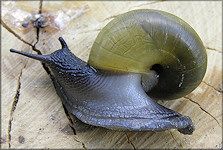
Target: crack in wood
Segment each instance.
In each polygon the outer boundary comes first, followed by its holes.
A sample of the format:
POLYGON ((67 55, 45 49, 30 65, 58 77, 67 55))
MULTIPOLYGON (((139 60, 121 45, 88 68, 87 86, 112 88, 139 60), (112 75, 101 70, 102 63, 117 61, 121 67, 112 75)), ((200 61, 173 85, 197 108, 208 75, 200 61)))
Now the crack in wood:
POLYGON ((89 30, 77 33, 78 34, 85 34, 91 32, 97 32, 103 30, 100 28, 97 29, 89 30))
POLYGON ((172 134, 170 130, 169 132, 170 134, 173 139, 177 144, 177 145, 182 147, 183 149, 183 144, 182 146, 181 141, 179 144, 172 134))
POLYGON ((125 134, 126 136, 129 144, 133 147, 134 150, 136 150, 136 148, 129 138, 126 132, 125 134))
POLYGON ((40 14, 42 14, 42 12, 43 0, 40 0, 39 13, 40 14))
POLYGON ((109 17, 108 17, 103 20, 103 22, 109 20, 116 18, 116 17, 120 15, 113 15, 109 17))
POLYGON ((185 96, 184 98, 185 98, 193 103, 198 105, 200 109, 206 113, 216 121, 218 125, 222 128, 222 127, 217 119, 210 113, 203 108, 201 106, 198 102, 195 101, 190 98, 185 96))
MULTIPOLYGON (((164 1, 166 0, 158 0, 154 1, 146 3, 140 4, 133 7, 140 7, 146 5, 148 5, 160 2, 164 1)), ((119 16, 121 14, 116 14, 118 15, 113 15, 104 19, 103 22, 109 20, 113 19, 119 16)), ((128 11, 132 10, 132 8, 129 8, 128 11)))
MULTIPOLYGON (((166 0, 157 0, 155 1, 149 2, 141 4, 134 6, 135 7, 140 7, 146 5, 148 5, 160 2, 164 1, 166 0)), ((113 15, 104 19, 103 22, 109 20, 113 19, 119 16, 121 14, 116 14, 118 15, 113 15)), ((132 9, 133 8, 129 8, 128 11, 131 11, 132 9)))
POLYGON ((76 132, 75 128, 71 125, 73 125, 73 121, 70 115, 69 114, 69 113, 65 106, 62 104, 64 111, 67 117, 70 124, 68 125, 70 126, 72 130, 74 135, 77 135, 76 132))
POLYGON ((20 95, 21 83, 22 72, 25 67, 26 67, 26 62, 20 72, 18 79, 18 84, 16 94, 15 94, 13 103, 11 109, 10 113, 10 117, 8 127, 8 147, 11 148, 11 135, 12 127, 13 115, 16 109, 17 103, 18 105, 20 95))
POLYGON ((221 53, 223 52, 219 50, 217 50, 217 49, 206 46, 205 48, 208 50, 215 51, 221 53))
POLYGON ((7 25, 6 24, 1 18, 1 23, 5 29, 11 33, 17 38, 21 41, 28 45, 33 47, 33 45, 26 41, 21 37, 7 25))
MULTIPOLYGON (((26 62, 20 72, 18 79, 18 85, 16 93, 14 97, 14 99, 11 109, 10 113, 10 117, 8 125, 8 147, 11 148, 11 136, 12 138, 11 133, 12 129, 13 115, 16 109, 16 107, 19 101, 21 85, 21 79, 23 70, 26 66, 26 62)), ((39 54, 41 54, 40 50, 36 49, 35 46, 38 43, 39 39, 39 33, 37 29, 37 40, 33 46, 31 43, 30 43, 26 41, 15 32, 1 19, 1 23, 6 30, 11 33, 17 38, 24 43, 32 47, 33 50, 39 54)), ((40 5, 39 9, 40 8, 39 12, 41 13, 42 11, 42 0, 40 0, 40 5)), ((47 69, 46 68, 45 64, 42 63, 43 67, 47 72, 49 74, 47 69)))
POLYGON ((86 150, 88 149, 86 148, 84 143, 82 143, 83 148, 86 150))
POLYGON ((38 41, 34 43, 36 44, 33 45, 25 40, 21 37, 14 31, 6 24, 5 24, 3 20, 1 18, 1 23, 6 30, 11 33, 17 38, 24 43, 32 47, 32 50, 36 51, 38 54, 41 54, 40 50, 36 49, 35 46, 36 45, 38 41))
MULTIPOLYGON (((36 35, 37 38, 36 41, 32 47, 33 47, 33 49, 37 54, 42 55, 41 51, 36 49, 36 45, 39 41, 39 32, 40 28, 36 27, 37 30, 36 35)), ((43 4, 42 6, 42 0, 40 0, 40 4, 38 13, 41 14, 42 12, 42 8, 43 4)))
MULTIPOLYGON (((165 1, 166 0, 157 0, 155 1, 149 2, 141 4, 134 6, 135 7, 141 7, 141 6, 153 4, 158 3, 165 1)), ((132 8, 128 9, 131 10, 132 10, 132 8)))
MULTIPOLYGON (((37 32, 37 40, 33 46, 32 46, 34 51, 38 53, 36 54, 42 55, 41 51, 36 49, 35 47, 37 43, 38 43, 40 38, 39 34, 40 28, 37 28, 36 26, 37 32)), ((50 77, 52 81, 54 80, 52 75, 49 69, 46 65, 45 63, 41 63, 44 69, 50 77)), ((40 0, 39 14, 42 14, 43 2, 43 0, 40 0)), ((75 141, 81 143, 83 148, 83 149, 87 150, 87 149, 84 143, 77 139, 77 137, 75 138, 74 136, 75 141)), ((65 111, 65 115, 66 114, 68 119, 71 124, 72 122, 72 120, 64 106, 63 106, 65 111)), ((75 129, 70 125, 71 128, 74 134, 75 136, 76 134, 75 129)))
MULTIPOLYGON (((37 54, 42 55, 41 51, 35 48, 37 47, 35 47, 36 45, 39 41, 39 28, 36 27, 37 31, 36 34, 37 32, 37 41, 33 44, 30 43, 25 40, 14 31, 1 19, 1 23, 5 29, 11 33, 17 38, 24 43, 32 47, 32 51, 33 49, 37 54)), ((40 2, 39 11, 38 11, 40 15, 42 12, 43 0, 40 0, 40 2)), ((46 71, 45 63, 43 66, 46 71)))
POLYGON ((83 149, 87 150, 87 149, 84 143, 79 140, 78 140, 76 136, 74 136, 74 140, 77 142, 82 144, 83 149))
POLYGON ((204 81, 202 81, 203 83, 217 91, 223 93, 223 90, 222 89, 218 89, 204 81))
MULTIPOLYGON (((33 46, 33 50, 36 52, 38 53, 36 54, 42 55, 41 51, 36 49, 35 47, 36 45, 39 41, 39 34, 40 28, 38 27, 36 27, 37 30, 36 35, 37 39, 33 46)), ((41 16, 42 12, 42 8, 43 4, 42 5, 42 0, 40 0, 39 12, 38 12, 41 16)))
MULTIPOLYGON (((37 49, 36 50, 36 46, 38 43, 40 38, 39 34, 40 28, 36 27, 37 31, 36 33, 37 37, 36 35, 37 38, 35 43, 34 44, 33 46, 32 44, 32 50, 36 52, 38 55, 42 55, 41 51, 37 49)), ((48 74, 49 74, 51 78, 52 76, 52 75, 49 69, 46 65, 46 64, 41 62, 42 65, 44 69, 47 73, 48 74)), ((42 14, 43 2, 43 0, 40 0, 39 13, 40 14, 42 14)))

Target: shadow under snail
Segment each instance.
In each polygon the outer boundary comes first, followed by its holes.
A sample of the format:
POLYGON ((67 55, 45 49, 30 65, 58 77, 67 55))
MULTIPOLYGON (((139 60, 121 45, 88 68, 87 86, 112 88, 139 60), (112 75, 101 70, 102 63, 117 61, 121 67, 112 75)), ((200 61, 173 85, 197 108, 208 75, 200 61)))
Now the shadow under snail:
POLYGON ((160 131, 170 129, 175 129, 184 134, 192 134, 194 127, 192 120, 188 116, 184 116, 153 101, 152 98, 161 100, 176 99, 184 96, 190 93, 199 85, 203 78, 206 71, 207 61, 207 57, 205 48, 201 40, 195 31, 185 22, 179 18, 166 12, 155 10, 134 10, 118 16, 106 25, 99 33, 92 47, 88 62, 84 62, 73 54, 69 49, 62 37, 58 38, 63 48, 48 55, 35 55, 10 49, 11 52, 15 52, 40 61, 46 64, 49 68, 54 78, 53 81, 57 92, 67 110, 83 122, 91 125, 104 127, 109 129, 125 131, 160 131))

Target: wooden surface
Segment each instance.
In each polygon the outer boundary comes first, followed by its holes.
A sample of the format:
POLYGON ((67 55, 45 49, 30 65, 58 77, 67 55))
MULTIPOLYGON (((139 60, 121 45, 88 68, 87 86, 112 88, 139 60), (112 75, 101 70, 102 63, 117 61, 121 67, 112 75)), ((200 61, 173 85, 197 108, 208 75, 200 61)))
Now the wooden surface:
POLYGON ((41 2, 37 1, 29 2, 24 2, 2 1, 1 36, 1 110, 1 148, 77 148, 81 149, 104 148, 129 148, 127 149, 153 148, 222 148, 222 37, 222 6, 221 2, 185 2, 152 1, 126 2, 120 1, 106 2, 88 1, 76 2, 71 1, 63 2, 59 2, 43 1, 40 7, 41 2), (160 103, 184 115, 190 116, 194 123, 196 128, 193 135, 184 135, 175 130, 170 130, 163 132, 118 132, 100 128, 96 128, 89 131, 78 132, 77 135, 73 135, 71 130, 68 126, 69 122, 66 116, 60 100, 56 93, 50 78, 39 62, 9 52, 10 47, 32 53, 37 53, 31 49, 33 45, 44 54, 48 54, 60 48, 58 37, 63 36, 72 52, 82 59, 86 61, 94 40, 101 29, 111 20, 118 15, 130 10, 143 9, 157 9, 169 12, 181 18, 187 22, 195 29, 202 40, 207 50, 208 58, 208 68, 204 79, 198 88, 188 95, 177 100, 165 102, 160 101, 160 103), (32 18, 38 13, 40 8, 45 15, 50 19, 47 27, 40 30, 38 43, 36 29, 30 24, 25 28, 21 26, 24 22, 31 22, 32 18))

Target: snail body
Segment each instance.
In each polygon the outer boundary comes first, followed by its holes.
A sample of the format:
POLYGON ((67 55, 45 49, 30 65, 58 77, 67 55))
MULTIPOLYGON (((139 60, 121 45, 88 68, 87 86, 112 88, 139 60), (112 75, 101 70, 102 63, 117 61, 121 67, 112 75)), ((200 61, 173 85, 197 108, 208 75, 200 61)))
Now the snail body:
POLYGON ((54 83, 56 90, 67 110, 83 122, 88 124, 116 130, 129 131, 159 131, 173 128, 178 130, 184 134, 192 134, 194 127, 193 123, 188 116, 184 116, 157 103, 150 98, 151 97, 158 99, 175 99, 183 96, 191 92, 199 85, 202 80, 206 70, 207 60, 206 52, 202 42, 194 30, 186 23, 175 16, 165 12, 154 10, 136 10, 125 13, 119 16, 106 25, 97 37, 95 42, 92 47, 88 62, 84 62, 73 54, 69 49, 62 37, 58 38, 63 48, 48 55, 36 55, 22 52, 11 49, 11 52, 15 52, 41 61, 48 66, 52 74, 54 83))

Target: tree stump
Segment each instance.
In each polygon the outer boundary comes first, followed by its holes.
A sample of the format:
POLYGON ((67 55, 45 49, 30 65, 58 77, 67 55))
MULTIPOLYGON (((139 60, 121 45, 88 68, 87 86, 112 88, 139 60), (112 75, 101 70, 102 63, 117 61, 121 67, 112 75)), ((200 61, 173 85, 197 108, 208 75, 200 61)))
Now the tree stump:
POLYGON ((2 57, 1 66, 2 70, 1 109, 2 116, 1 123, 1 148, 53 148, 104 149, 117 149, 121 148, 134 149, 139 149, 166 148, 164 149, 181 148, 189 149, 196 148, 222 148, 222 36, 222 3, 217 1, 211 2, 202 1, 198 2, 140 1, 136 2, 114 1, 108 2, 98 1, 64 1, 32 1, 28 2, 12 1, 3 1, 1 21, 2 33, 1 39, 2 43, 2 57), (60 48, 58 37, 63 36, 72 52, 83 60, 87 61, 91 47, 98 33, 107 23, 120 14, 135 9, 156 9, 169 12, 181 18, 193 27, 203 41, 207 51, 208 59, 208 65, 206 74, 200 86, 188 95, 177 100, 169 101, 160 101, 159 103, 184 115, 190 116, 194 123, 196 128, 193 135, 184 135, 175 130, 169 130, 162 132, 123 132, 113 131, 98 127, 90 130, 79 132, 75 135, 69 126, 69 121, 65 113, 60 99, 56 93, 50 78, 44 69, 40 62, 21 56, 10 53, 8 49, 12 48, 35 54, 39 51, 43 54, 48 54, 60 48), (37 29, 32 24, 41 16, 43 16, 43 20, 38 20, 36 26, 44 28, 37 29), (45 18, 47 24, 42 23, 45 18))

